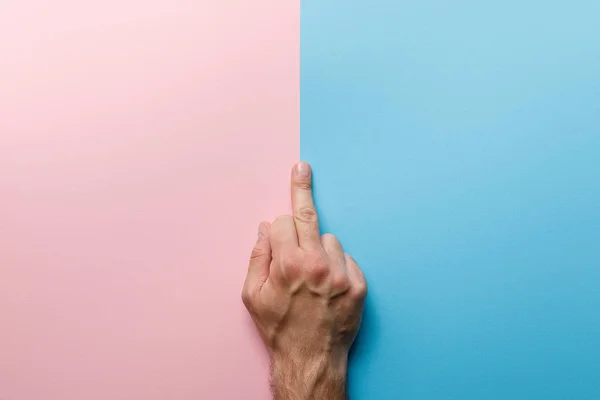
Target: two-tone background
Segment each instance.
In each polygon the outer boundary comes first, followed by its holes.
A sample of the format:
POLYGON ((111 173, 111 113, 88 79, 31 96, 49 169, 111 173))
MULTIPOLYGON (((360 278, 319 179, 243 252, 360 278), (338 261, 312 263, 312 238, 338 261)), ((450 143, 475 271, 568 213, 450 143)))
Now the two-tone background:
POLYGON ((268 398, 268 360, 238 297, 258 222, 288 211, 288 169, 300 157, 314 164, 316 194, 323 230, 336 233, 365 270, 370 286, 364 328, 353 354, 349 389, 353 400, 600 399, 600 101, 600 3, 593 1, 352 0, 254 1, 138 1, 10 0, 0 3, 0 400, 255 400, 268 398))

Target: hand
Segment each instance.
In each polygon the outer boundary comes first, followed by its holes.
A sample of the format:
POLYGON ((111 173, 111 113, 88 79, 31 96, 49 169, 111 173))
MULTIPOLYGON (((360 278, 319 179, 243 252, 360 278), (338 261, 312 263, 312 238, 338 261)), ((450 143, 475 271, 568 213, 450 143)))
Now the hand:
POLYGON ((269 352, 272 363, 272 387, 275 400, 297 400, 314 399, 333 400, 346 398, 346 378, 348 353, 359 329, 367 290, 365 278, 356 262, 344 250, 336 237, 328 234, 320 236, 317 215, 312 196, 311 167, 305 163, 297 163, 292 172, 292 190, 293 216, 279 216, 272 225, 263 222, 259 227, 258 240, 253 250, 242 295, 243 302, 250 313, 269 352))

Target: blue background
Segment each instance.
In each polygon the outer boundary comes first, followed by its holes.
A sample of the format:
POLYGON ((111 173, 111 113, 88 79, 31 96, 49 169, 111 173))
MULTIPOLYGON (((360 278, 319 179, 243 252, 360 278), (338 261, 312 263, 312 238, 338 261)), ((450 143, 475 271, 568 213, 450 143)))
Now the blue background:
POLYGON ((600 1, 336 0, 301 0, 301 156, 315 168, 315 191, 323 229, 338 235, 347 251, 355 256, 367 274, 370 290, 363 330, 354 352, 349 376, 352 400, 507 399, 600 399, 600 1))

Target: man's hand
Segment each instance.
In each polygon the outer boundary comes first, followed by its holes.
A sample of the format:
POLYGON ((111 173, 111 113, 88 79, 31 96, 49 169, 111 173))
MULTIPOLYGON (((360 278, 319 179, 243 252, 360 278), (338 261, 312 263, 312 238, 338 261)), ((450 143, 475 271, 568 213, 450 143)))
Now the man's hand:
POLYGON ((253 250, 242 295, 243 302, 250 313, 269 352, 272 362, 272 387, 275 400, 334 400, 346 398, 346 377, 348 353, 360 326, 364 302, 367 290, 366 281, 358 265, 343 249, 336 237, 328 234, 320 236, 317 215, 312 196, 312 182, 310 165, 298 162, 292 171, 292 192, 293 216, 280 216, 271 225, 263 222, 259 228, 258 240, 253 250))

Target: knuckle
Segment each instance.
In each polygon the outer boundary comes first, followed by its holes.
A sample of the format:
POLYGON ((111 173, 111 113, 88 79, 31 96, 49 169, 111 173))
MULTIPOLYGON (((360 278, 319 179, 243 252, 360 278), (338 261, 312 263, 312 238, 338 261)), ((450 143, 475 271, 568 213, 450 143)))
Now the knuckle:
POLYGON ((295 216, 298 221, 303 222, 307 222, 309 223, 316 222, 318 218, 316 210, 312 207, 303 207, 299 209, 298 209, 295 216))
POLYGON ((299 259, 294 255, 290 255, 282 257, 281 264, 285 272, 285 276, 289 279, 295 279, 301 275, 301 263, 299 259))
POLYGON ((286 227, 290 225, 289 223, 291 219, 293 222, 293 217, 289 215, 279 215, 274 221, 271 226, 270 232, 270 236, 272 237, 276 237, 282 234, 286 229, 286 227))
POLYGON ((242 290, 241 297, 242 301, 247 310, 252 310, 253 308, 253 296, 251 290, 248 290, 250 289, 246 287, 242 290))
POLYGON ((326 233, 321 236, 321 242, 324 248, 328 251, 332 250, 336 250, 337 251, 340 247, 341 249, 341 244, 336 236, 332 234, 326 233))
POLYGON ((298 179, 294 182, 294 186, 296 189, 303 190, 307 190, 307 191, 311 190, 312 186, 310 180, 302 180, 298 179))
POLYGON ((316 257, 312 262, 308 263, 307 275, 310 280, 314 282, 320 282, 324 280, 329 274, 330 270, 328 263, 320 257, 316 257))
POLYGON ((367 295, 368 289, 366 282, 367 281, 361 280, 359 282, 355 283, 352 291, 353 295, 353 298, 360 301, 365 299, 367 295))
POLYGON ((282 265, 286 268, 297 268, 299 264, 299 260, 297 256, 293 255, 289 254, 291 255, 283 255, 282 259, 281 260, 282 265))
POLYGON ((259 260, 267 256, 268 255, 266 250, 263 248, 257 246, 255 247, 254 247, 251 253, 250 259, 253 260, 259 260))
POLYGON ((322 235, 322 241, 327 242, 334 242, 338 240, 336 236, 330 233, 326 233, 322 235))
POLYGON ((337 293, 342 293, 348 290, 349 286, 349 282, 347 277, 344 273, 340 273, 333 276, 332 279, 331 283, 333 291, 337 293))

